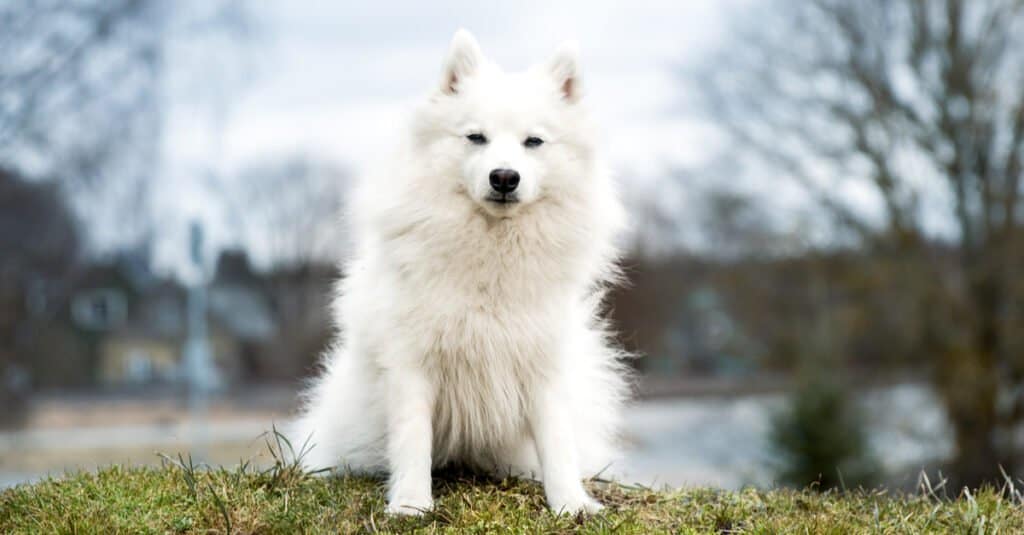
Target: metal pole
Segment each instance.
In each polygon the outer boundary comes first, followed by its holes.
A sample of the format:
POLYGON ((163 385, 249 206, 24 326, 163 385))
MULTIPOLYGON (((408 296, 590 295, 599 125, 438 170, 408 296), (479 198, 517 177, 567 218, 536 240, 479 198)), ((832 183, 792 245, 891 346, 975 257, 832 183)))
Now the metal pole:
POLYGON ((190 228, 190 241, 191 257, 199 275, 189 288, 187 306, 187 333, 183 358, 188 389, 188 401, 192 427, 193 454, 200 460, 206 459, 209 440, 207 415, 210 393, 219 383, 208 341, 207 314, 207 279, 202 257, 203 233, 201 224, 193 222, 190 228))

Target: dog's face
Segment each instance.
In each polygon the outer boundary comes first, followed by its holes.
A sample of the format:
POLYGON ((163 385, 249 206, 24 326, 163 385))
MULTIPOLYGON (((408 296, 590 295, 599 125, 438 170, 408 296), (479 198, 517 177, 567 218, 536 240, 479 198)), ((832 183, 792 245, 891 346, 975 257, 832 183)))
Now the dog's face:
MULTIPOLYGON (((418 116, 417 141, 426 151, 437 173, 430 174, 456 181, 451 187, 459 194, 466 196, 493 217, 511 217, 523 208, 557 189, 585 188, 585 154, 589 149, 589 138, 581 124, 579 75, 575 47, 566 45, 546 64, 518 73, 505 73, 483 56, 476 42, 468 32, 461 30, 454 37, 444 69, 441 86, 418 116)), ((429 187, 446 187, 440 183, 429 187)))

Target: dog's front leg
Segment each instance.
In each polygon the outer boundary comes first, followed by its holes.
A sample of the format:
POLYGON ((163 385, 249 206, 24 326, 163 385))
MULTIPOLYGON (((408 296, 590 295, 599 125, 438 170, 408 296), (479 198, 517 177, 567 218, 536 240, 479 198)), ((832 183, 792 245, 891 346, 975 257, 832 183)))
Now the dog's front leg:
POLYGON ((390 471, 387 512, 395 514, 420 515, 432 508, 431 481, 432 451, 432 421, 434 393, 428 380, 420 370, 391 369, 386 372, 387 400, 387 449, 390 471))
POLYGON ((533 405, 530 418, 531 429, 535 440, 541 467, 544 488, 548 504, 554 512, 575 514, 579 512, 594 513, 602 509, 602 505, 589 496, 583 486, 580 477, 580 470, 572 422, 569 415, 567 405, 568 398, 561 385, 550 384, 542 387, 533 405))

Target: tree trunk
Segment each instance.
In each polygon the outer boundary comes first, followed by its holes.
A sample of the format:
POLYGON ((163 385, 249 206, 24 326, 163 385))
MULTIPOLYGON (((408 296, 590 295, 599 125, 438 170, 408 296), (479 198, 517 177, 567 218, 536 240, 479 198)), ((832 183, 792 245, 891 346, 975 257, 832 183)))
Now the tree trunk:
POLYGON ((950 352, 945 375, 941 380, 954 430, 956 451, 953 465, 954 483, 958 486, 976 487, 984 483, 999 483, 1002 479, 1000 468, 1012 474, 1013 460, 1008 447, 1001 438, 1005 423, 999 412, 1000 379, 999 372, 1001 329, 999 318, 1002 296, 998 276, 985 269, 974 281, 970 288, 970 336, 967 340, 969 345, 962 350, 950 352))
POLYGON ((947 387, 963 390, 952 397, 955 406, 949 407, 953 425, 956 449, 952 467, 953 481, 957 488, 964 486, 975 488, 984 483, 996 483, 1001 480, 1000 466, 1011 472, 1010 459, 1005 456, 998 441, 999 426, 996 410, 996 391, 994 383, 984 376, 969 378, 947 387))

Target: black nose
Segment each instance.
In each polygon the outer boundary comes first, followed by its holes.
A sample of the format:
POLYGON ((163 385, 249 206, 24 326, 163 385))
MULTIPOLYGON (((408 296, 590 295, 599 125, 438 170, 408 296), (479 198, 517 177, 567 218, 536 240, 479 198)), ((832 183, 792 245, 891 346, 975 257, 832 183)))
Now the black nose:
POLYGON ((494 190, 500 193, 505 194, 513 192, 517 187, 520 181, 520 176, 517 171, 510 169, 493 169, 489 176, 490 184, 494 190))

